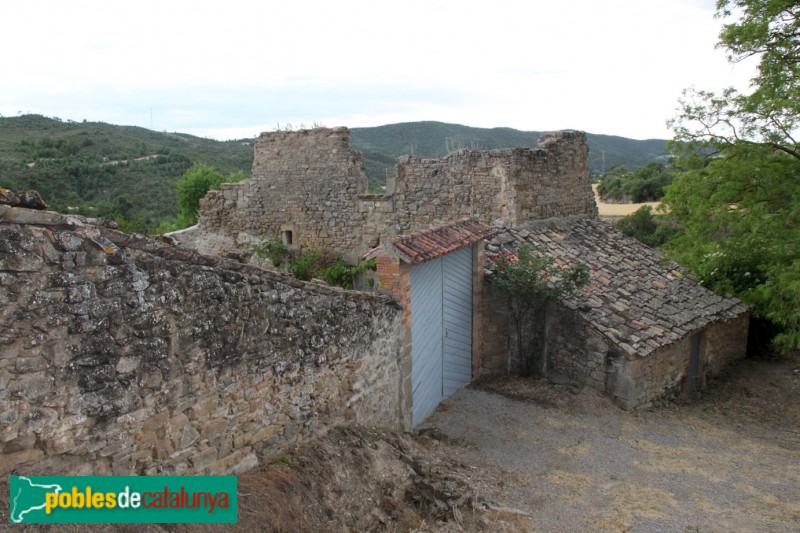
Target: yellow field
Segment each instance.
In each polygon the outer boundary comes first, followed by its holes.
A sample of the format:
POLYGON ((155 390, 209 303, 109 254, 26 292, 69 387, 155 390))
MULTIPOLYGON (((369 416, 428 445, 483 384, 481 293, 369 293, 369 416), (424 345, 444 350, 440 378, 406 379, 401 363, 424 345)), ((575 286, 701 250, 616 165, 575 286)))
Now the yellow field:
POLYGON ((604 203, 600 198, 597 190, 598 185, 593 183, 592 188, 594 193, 597 206, 601 217, 623 217, 631 214, 644 205, 650 205, 654 211, 659 204, 659 202, 636 203, 622 204, 604 203))

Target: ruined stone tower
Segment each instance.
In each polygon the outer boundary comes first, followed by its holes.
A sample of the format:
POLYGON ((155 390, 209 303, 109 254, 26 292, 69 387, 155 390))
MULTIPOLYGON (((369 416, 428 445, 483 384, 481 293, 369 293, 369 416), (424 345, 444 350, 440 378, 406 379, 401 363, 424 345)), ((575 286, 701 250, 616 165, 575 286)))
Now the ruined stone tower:
POLYGON ((404 156, 389 174, 385 194, 367 195, 367 178, 361 167, 361 155, 349 146, 349 132, 346 128, 320 129, 263 133, 256 143, 252 178, 239 183, 223 184, 222 190, 210 192, 201 202, 200 220, 197 228, 177 237, 184 243, 210 253, 249 249, 252 243, 278 236, 289 246, 334 250, 356 258, 388 236, 414 231, 467 216, 476 216, 487 223, 501 217, 510 224, 574 215, 596 216, 597 211, 591 189, 587 165, 588 149, 584 133, 569 131, 542 135, 535 149, 460 150, 440 159, 420 159, 404 156))

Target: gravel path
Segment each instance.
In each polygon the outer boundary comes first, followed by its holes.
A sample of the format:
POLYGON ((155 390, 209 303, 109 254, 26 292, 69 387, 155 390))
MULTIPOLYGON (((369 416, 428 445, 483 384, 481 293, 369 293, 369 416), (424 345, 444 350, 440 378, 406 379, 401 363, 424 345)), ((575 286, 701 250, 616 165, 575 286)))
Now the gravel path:
MULTIPOLYGON (((435 428, 447 435, 459 460, 476 468, 472 481, 487 500, 512 509, 499 521, 506 525, 510 514, 512 527, 524 531, 753 532, 800 532, 800 433, 795 417, 776 422, 775 427, 765 427, 762 419, 769 413, 759 413, 752 405, 769 410, 770 398, 760 398, 744 385, 742 398, 707 397, 686 405, 674 405, 631 413, 619 410, 593 391, 575 395, 554 392, 548 385, 536 385, 549 397, 519 401, 498 394, 467 388, 455 394, 422 427, 435 428), (738 417, 715 409, 731 400, 734 406, 744 404, 746 416, 738 417)), ((788 367, 780 371, 786 377, 783 398, 772 398, 777 402, 791 401, 791 414, 799 410, 797 379, 788 367)), ((754 379, 745 368, 743 379, 754 379)))

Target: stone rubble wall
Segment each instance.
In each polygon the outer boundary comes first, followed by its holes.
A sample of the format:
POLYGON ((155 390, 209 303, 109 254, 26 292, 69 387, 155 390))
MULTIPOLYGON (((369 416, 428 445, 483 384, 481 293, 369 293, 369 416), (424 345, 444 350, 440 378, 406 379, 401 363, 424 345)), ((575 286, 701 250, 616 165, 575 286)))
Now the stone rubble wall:
POLYGON ((397 179, 393 196, 393 223, 398 233, 402 234, 473 215, 488 223, 500 216, 512 226, 529 221, 576 215, 597 215, 597 209, 591 189, 587 164, 588 148, 584 134, 580 132, 559 132, 541 135, 537 148, 496 149, 487 151, 462 150, 441 159, 423 160, 407 157, 401 158, 397 168, 397 179))
MULTIPOLYGON (((349 147, 349 132, 346 128, 320 129, 294 131, 281 131, 262 134, 255 145, 255 154, 251 179, 232 184, 223 184, 220 191, 211 191, 201 202, 199 229, 202 234, 210 234, 214 249, 214 234, 224 234, 231 241, 229 250, 246 248, 253 242, 269 239, 286 231, 292 231, 294 241, 308 247, 343 251, 360 250, 365 247, 358 210, 358 194, 367 192, 368 180, 361 167, 361 154, 349 147)), ((219 251, 205 248, 201 241, 200 249, 206 251, 219 251)))
MULTIPOLYGON (((548 307, 549 319, 548 352, 548 377, 552 382, 590 387, 609 396, 621 407, 628 409, 650 404, 655 400, 673 398, 684 394, 691 351, 691 334, 671 344, 659 348, 645 356, 626 354, 577 313, 561 303, 551 302, 548 307)), ((484 292, 490 296, 484 299, 483 314, 483 339, 478 375, 518 373, 522 367, 516 344, 514 325, 510 325, 505 302, 492 295, 490 285, 486 282, 484 292)), ((700 361, 698 388, 703 388, 709 378, 717 375, 733 361, 745 357, 746 351, 749 313, 737 317, 710 323, 700 331, 700 361)), ((540 309, 530 313, 522 327, 528 348, 537 354, 540 349, 542 316, 540 309)))
POLYGON ((136 235, 128 235, 81 217, 0 206, 0 473, 91 475, 172 474, 218 474, 254 467, 259 452, 272 453, 349 421, 403 428, 400 349, 401 313, 390 298, 306 283, 227 259, 207 256, 136 235))
POLYGON ((572 310, 557 302, 551 302, 548 307, 549 317, 548 357, 549 363, 548 370, 553 381, 561 383, 577 383, 607 393, 608 383, 615 380, 617 370, 609 363, 609 359, 614 357, 616 353, 611 347, 608 339, 572 310))
MULTIPOLYGON (((548 375, 553 382, 587 385, 599 391, 605 391, 609 373, 616 370, 607 367, 607 357, 611 350, 608 340, 579 315, 558 302, 549 302, 547 309, 549 316, 548 359, 548 375)), ((487 282, 484 286, 484 298, 483 311, 484 319, 482 353, 479 375, 516 374, 522 370, 522 363, 517 347, 515 327, 509 315, 505 299, 492 294, 491 284, 487 282)), ((538 307, 531 310, 522 325, 526 348, 530 353, 540 354, 545 311, 538 307)))
MULTIPOLYGON (((627 409, 642 405, 646 405, 657 399, 666 399, 680 396, 686 392, 689 365, 691 353, 691 334, 674 343, 658 349, 645 357, 619 357, 615 364, 620 367, 616 374, 620 378, 608 384, 606 391, 627 409)), ((744 358, 746 354, 749 312, 737 317, 711 323, 698 332, 700 336, 699 369, 697 387, 703 388, 709 378, 717 375, 734 360, 744 358)))
POLYGON ((585 135, 580 132, 558 132, 541 136, 538 147, 483 151, 461 150, 440 159, 418 159, 407 156, 401 157, 387 180, 387 192, 382 196, 367 194, 367 179, 361 168, 361 155, 349 147, 349 131, 345 128, 263 133, 256 144, 252 178, 235 184, 223 184, 221 191, 212 191, 202 200, 198 230, 176 237, 183 243, 211 253, 247 250, 252 242, 268 239, 291 230, 293 246, 335 250, 357 258, 386 237, 407 233, 473 215, 488 223, 501 216, 511 224, 570 215, 597 215, 587 164, 588 150, 585 135))

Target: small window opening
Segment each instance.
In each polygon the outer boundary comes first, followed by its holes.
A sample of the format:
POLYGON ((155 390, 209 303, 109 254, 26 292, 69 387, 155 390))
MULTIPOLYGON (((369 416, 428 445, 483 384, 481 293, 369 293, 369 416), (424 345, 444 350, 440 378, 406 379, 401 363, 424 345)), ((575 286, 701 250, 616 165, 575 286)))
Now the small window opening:
POLYGON ((293 241, 292 235, 292 231, 288 230, 282 232, 282 240, 285 245, 292 245, 293 241))

